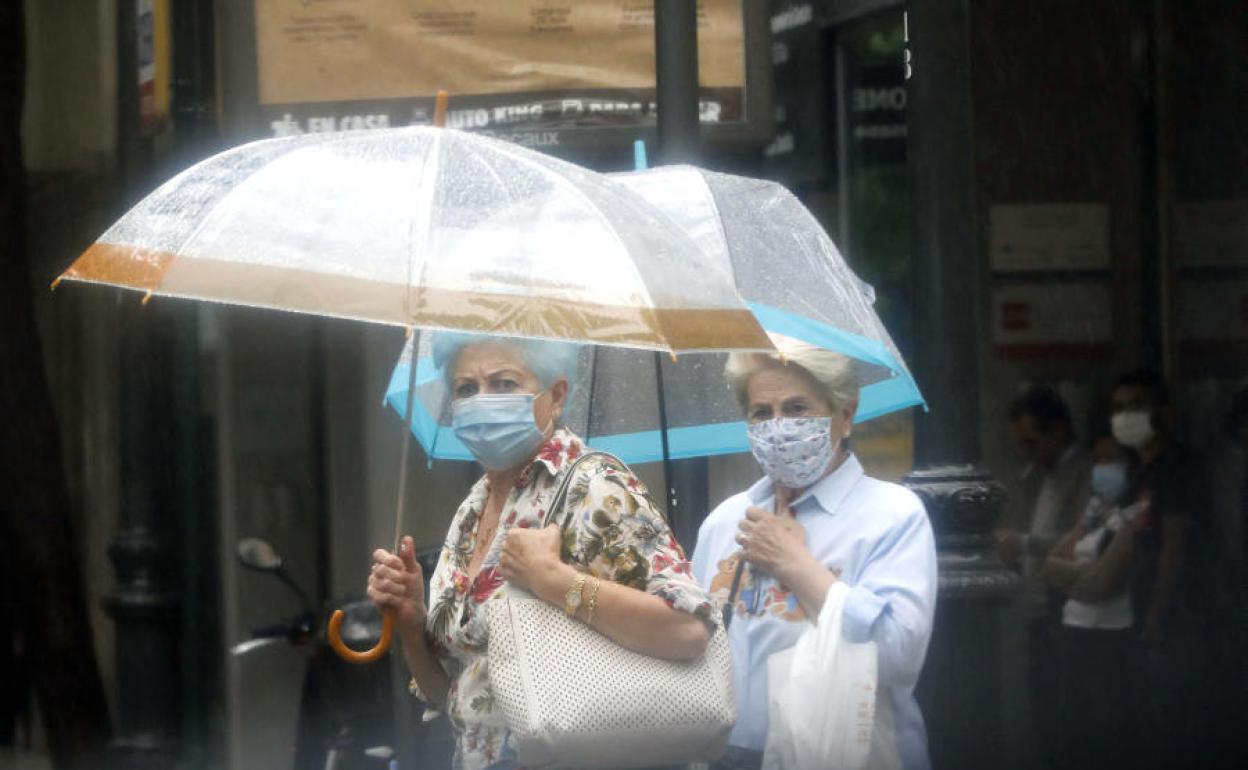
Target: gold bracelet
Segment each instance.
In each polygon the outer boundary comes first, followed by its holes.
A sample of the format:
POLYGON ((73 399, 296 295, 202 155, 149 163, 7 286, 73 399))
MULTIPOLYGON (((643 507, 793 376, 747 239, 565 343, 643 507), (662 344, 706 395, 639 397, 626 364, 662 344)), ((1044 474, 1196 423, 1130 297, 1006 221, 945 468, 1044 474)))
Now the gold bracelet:
POLYGON ((596 607, 596 600, 601 581, 595 577, 593 583, 590 595, 587 602, 587 613, 586 624, 592 627, 593 618, 596 607))
POLYGON ((582 592, 588 576, 586 574, 578 572, 574 578, 571 586, 565 595, 564 606, 565 615, 570 618, 575 616, 582 602, 582 592))

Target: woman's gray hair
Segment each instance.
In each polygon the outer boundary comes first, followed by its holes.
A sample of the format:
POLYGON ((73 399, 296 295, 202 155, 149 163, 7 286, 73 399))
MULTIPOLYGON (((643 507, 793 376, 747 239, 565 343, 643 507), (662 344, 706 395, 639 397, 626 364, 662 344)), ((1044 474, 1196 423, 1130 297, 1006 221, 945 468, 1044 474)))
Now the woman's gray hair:
POLYGON ((859 385, 852 361, 842 354, 793 338, 777 334, 769 335, 778 352, 774 353, 731 353, 725 367, 726 374, 743 409, 748 408, 748 384, 752 376, 766 368, 786 366, 796 366, 813 381, 832 409, 842 409, 858 399, 859 385))
POLYGON ((581 346, 573 343, 541 340, 530 338, 497 336, 450 331, 434 331, 430 347, 435 368, 443 370, 448 380, 452 375, 452 367, 462 349, 471 345, 487 343, 511 347, 519 352, 526 366, 538 379, 542 388, 547 388, 559 379, 564 377, 569 383, 569 393, 575 383, 580 354, 581 346))

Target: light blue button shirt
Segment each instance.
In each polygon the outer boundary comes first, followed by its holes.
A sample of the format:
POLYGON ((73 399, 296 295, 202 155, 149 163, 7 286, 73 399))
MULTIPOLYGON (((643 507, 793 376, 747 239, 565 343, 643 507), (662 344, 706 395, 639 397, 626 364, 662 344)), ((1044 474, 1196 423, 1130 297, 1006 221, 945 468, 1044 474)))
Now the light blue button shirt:
MULTIPOLYGON (((807 545, 816 558, 850 587, 843 610, 842 633, 850 642, 877 642, 880 693, 889 698, 903 766, 909 770, 929 769, 925 725, 912 692, 922 668, 931 629, 937 586, 937 561, 932 531, 923 504, 906 488, 867 477, 856 457, 851 454, 838 469, 804 492, 789 506, 807 534, 807 545)), ((785 593, 774 579, 758 570, 746 570, 729 634, 733 657, 739 719, 729 739, 731 745, 757 750, 764 748, 768 725, 767 657, 794 644, 804 628, 804 615, 794 595, 785 593)), ((736 561, 738 525, 751 505, 773 510, 774 491, 771 479, 766 478, 720 504, 701 525, 692 561, 695 577, 721 601, 726 601, 736 561)))

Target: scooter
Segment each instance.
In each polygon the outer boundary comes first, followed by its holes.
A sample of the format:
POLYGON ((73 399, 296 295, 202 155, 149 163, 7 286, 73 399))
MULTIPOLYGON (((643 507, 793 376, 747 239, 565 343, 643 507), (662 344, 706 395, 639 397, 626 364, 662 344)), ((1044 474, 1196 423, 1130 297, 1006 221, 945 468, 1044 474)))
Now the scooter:
MULTIPOLYGON (((320 631, 326 627, 313 611, 308 595, 290 578, 281 558, 267 541, 248 537, 238 542, 239 563, 252 570, 271 575, 289 588, 298 597, 302 609, 297 615, 277 624, 253 629, 252 638, 231 648, 231 655, 244 657, 261 648, 277 644, 314 648, 309 658, 303 682, 296 728, 294 770, 396 770, 400 767, 393 734, 395 726, 390 668, 385 665, 358 666, 342 661, 331 649, 320 631)), ((374 646, 380 637, 381 619, 370 601, 356 601, 329 608, 343 610, 346 615, 340 634, 349 645, 358 649, 374 646)))

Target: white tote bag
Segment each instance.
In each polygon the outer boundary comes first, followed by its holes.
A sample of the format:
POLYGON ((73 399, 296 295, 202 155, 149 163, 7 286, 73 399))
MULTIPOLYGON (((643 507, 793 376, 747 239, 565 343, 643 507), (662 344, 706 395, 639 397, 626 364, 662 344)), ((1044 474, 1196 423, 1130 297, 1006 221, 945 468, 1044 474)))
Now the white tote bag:
POLYGON ((793 647, 771 655, 768 661, 769 693, 769 728, 762 765, 763 770, 893 770, 901 768, 890 709, 886 697, 877 698, 877 649, 874 642, 850 643, 842 635, 842 611, 849 588, 839 581, 830 587, 816 624, 809 624, 793 647))
MULTIPOLYGON (((625 768, 675 764, 714 758, 723 751, 737 716, 730 646, 723 628, 714 629, 704 655, 693 661, 667 661, 625 649, 584 623, 567 617, 562 609, 515 587, 485 602, 489 632, 488 661, 492 691, 511 731, 510 740, 520 763, 527 767, 592 768, 625 768)), ((567 469, 552 499, 548 522, 565 521, 564 501, 578 465, 599 453, 585 453, 567 469)))

